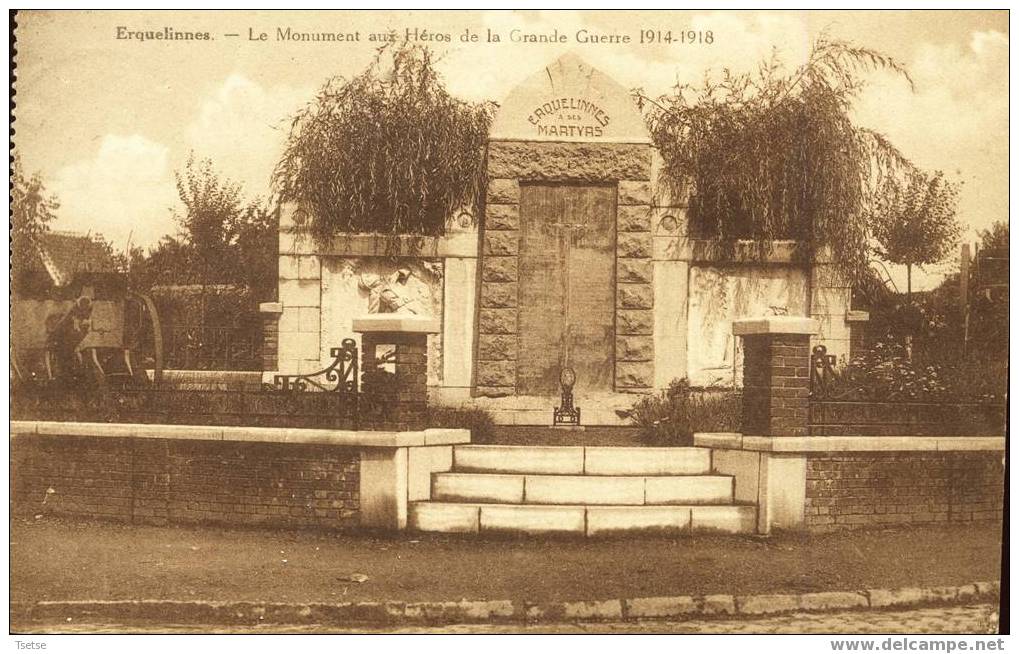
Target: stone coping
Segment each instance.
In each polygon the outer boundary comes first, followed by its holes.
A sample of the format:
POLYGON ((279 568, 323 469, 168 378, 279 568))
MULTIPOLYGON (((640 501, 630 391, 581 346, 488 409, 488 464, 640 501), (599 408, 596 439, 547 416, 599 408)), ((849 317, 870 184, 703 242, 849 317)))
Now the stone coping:
POLYGON ((440 321, 435 318, 410 314, 372 314, 354 318, 352 322, 352 331, 359 333, 373 332, 426 333, 438 333, 440 329, 440 321))
MULTIPOLYGON (((250 379, 261 380, 263 371, 217 370, 175 369, 163 369, 163 376, 164 381, 168 379, 173 380, 196 380, 200 381, 219 380, 245 380, 250 379)), ((146 373, 151 378, 154 373, 154 369, 150 368, 145 368, 146 373)))
POLYGON ((148 424, 45 421, 10 421, 10 433, 12 438, 19 435, 192 440, 327 445, 364 448, 387 448, 461 444, 470 443, 470 431, 465 429, 428 429, 417 431, 363 431, 320 429, 148 424))
POLYGON ((819 436, 793 437, 747 436, 737 433, 699 433, 694 435, 694 446, 727 449, 780 453, 917 451, 928 452, 951 451, 1005 451, 1005 436, 960 437, 956 436, 893 436, 819 436))
POLYGON ((797 316, 764 316, 766 317, 748 318, 735 320, 732 324, 732 334, 739 336, 767 334, 802 334, 811 335, 820 333, 819 321, 812 318, 797 316))
POLYGON ((300 230, 281 228, 279 236, 279 255, 308 255, 358 257, 362 256, 432 258, 478 258, 478 231, 451 232, 443 236, 373 234, 342 233, 325 243, 318 242, 310 235, 300 230))

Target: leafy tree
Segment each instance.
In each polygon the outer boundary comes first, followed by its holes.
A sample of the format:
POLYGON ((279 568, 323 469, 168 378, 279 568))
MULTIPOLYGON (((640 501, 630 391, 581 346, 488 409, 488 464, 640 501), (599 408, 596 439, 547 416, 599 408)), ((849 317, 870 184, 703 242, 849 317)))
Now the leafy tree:
POLYGON ((917 171, 910 175, 908 182, 888 184, 875 200, 874 236, 878 243, 877 254, 890 263, 905 265, 907 269, 907 298, 912 294, 912 267, 932 264, 943 260, 958 240, 961 228, 956 218, 958 188, 945 180, 941 172, 930 174, 917 171))
POLYGON ((997 221, 988 229, 979 231, 979 235, 981 240, 981 250, 1003 250, 1007 251, 1009 247, 1009 226, 1007 222, 997 221))
POLYGON ((861 73, 881 69, 891 71, 911 82, 906 71, 898 62, 878 52, 822 36, 815 42, 806 62, 786 73, 776 55, 761 63, 756 74, 737 75, 725 69, 720 80, 708 78, 697 88, 679 84, 671 93, 654 99, 637 90, 637 100, 646 113, 652 138, 663 157, 667 178, 677 193, 686 181, 694 183, 690 203, 691 233, 727 244, 739 239, 753 239, 764 252, 773 239, 796 239, 801 245, 797 254, 807 261, 822 249, 830 252, 840 274, 855 282, 864 273, 870 252, 869 205, 878 187, 913 167, 882 135, 854 125, 848 115, 863 84, 861 73))
POLYGON ((338 77, 327 80, 315 99, 294 117, 287 142, 273 177, 274 195, 279 202, 297 202, 310 214, 309 230, 316 238, 327 239, 339 231, 443 234, 446 220, 463 207, 478 208, 485 182, 484 152, 492 111, 492 104, 470 104, 449 95, 435 69, 431 51, 423 47, 406 45, 381 48, 374 61, 363 73, 349 80, 338 77))
POLYGON ((234 230, 238 217, 243 212, 240 186, 219 176, 214 169, 211 160, 196 161, 192 152, 183 170, 175 173, 176 187, 185 212, 177 217, 184 244, 187 248, 190 261, 188 272, 193 275, 202 283, 223 283, 236 277, 235 262, 228 254, 235 237, 234 230))
POLYGON ((20 157, 15 155, 11 177, 11 219, 10 240, 12 273, 14 277, 20 276, 27 268, 35 256, 40 236, 49 229, 48 225, 55 217, 59 204, 56 197, 46 191, 41 176, 37 173, 27 176, 24 171, 20 157))
POLYGON ((183 169, 175 174, 178 192, 183 208, 177 215, 178 234, 165 237, 147 253, 135 248, 129 255, 129 266, 135 286, 145 289, 157 284, 194 284, 203 285, 226 284, 246 287, 254 296, 265 299, 274 293, 277 274, 277 224, 275 216, 256 201, 246 205, 242 199, 240 186, 221 176, 210 160, 196 160, 192 154, 183 169))

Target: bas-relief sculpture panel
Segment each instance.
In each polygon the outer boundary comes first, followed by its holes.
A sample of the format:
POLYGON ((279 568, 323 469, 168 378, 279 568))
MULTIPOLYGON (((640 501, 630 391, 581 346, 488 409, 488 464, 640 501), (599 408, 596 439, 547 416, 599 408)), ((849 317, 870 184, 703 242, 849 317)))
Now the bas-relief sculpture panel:
POLYGON ((776 266, 753 265, 726 267, 690 267, 688 317, 688 378, 693 386, 730 386, 741 381, 735 376, 741 369, 742 350, 738 338, 732 335, 732 321, 739 318, 768 315, 804 315, 806 302, 805 277, 802 271, 776 266))
MULTIPOLYGON (((437 259, 402 259, 322 257, 321 306, 322 360, 329 361, 329 348, 338 344, 345 338, 354 338, 360 342, 359 336, 352 331, 352 318, 371 313, 411 313, 443 318, 443 262, 437 259)), ((442 334, 429 334, 428 384, 439 384, 442 377, 442 334)))

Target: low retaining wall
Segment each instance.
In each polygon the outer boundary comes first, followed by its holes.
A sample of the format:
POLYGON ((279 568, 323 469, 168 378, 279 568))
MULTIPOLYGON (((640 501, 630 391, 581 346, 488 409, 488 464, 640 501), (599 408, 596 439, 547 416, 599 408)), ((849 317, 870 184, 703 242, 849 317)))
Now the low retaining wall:
POLYGON ((471 441, 468 430, 444 429, 399 432, 214 426, 34 421, 11 422, 10 499, 12 515, 68 515, 143 523, 208 523, 344 529, 360 526, 389 529, 406 528, 408 502, 428 498, 431 474, 452 469, 452 445, 471 441))
POLYGON ((774 437, 733 434, 696 434, 695 445, 712 448, 712 464, 715 472, 734 475, 736 500, 758 504, 758 531, 767 533, 774 528, 819 531, 870 526, 957 522, 1002 521, 1004 493, 1004 437, 774 437))
POLYGON ((988 521, 1001 521, 1004 496, 1004 473, 1001 453, 979 452, 948 452, 932 453, 890 452, 810 455, 806 458, 805 524, 809 529, 818 531, 838 528, 877 525, 988 521))
POLYGON ((359 452, 356 448, 276 443, 248 443, 162 439, 102 438, 58 436, 43 438, 17 438, 11 445, 11 511, 17 515, 70 515, 112 519, 135 523, 215 523, 299 527, 349 528, 359 524, 359 452))

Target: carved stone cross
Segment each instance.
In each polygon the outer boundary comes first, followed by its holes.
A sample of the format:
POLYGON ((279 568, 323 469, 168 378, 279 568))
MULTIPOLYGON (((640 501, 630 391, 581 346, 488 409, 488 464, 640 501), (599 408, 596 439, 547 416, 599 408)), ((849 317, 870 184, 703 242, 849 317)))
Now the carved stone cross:
POLYGON ((550 223, 550 226, 559 230, 560 237, 564 238, 563 257, 561 268, 563 272, 564 312, 565 332, 563 342, 563 350, 561 354, 561 369, 569 366, 570 345, 572 338, 572 325, 570 319, 570 274, 569 267, 572 244, 574 236, 587 228, 587 223, 571 223, 563 221, 550 223))

